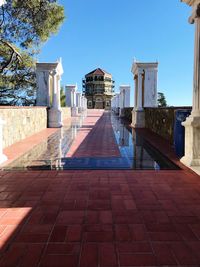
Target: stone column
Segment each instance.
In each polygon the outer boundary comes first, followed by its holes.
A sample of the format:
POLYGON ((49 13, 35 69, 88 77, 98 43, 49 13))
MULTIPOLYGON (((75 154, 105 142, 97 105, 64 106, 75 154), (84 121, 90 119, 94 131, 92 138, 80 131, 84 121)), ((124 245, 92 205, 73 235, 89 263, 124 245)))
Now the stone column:
POLYGON ((137 109, 137 105, 138 101, 137 103, 138 97, 138 75, 134 75, 134 89, 135 87, 134 96, 134 108, 137 109))
POLYGON ((82 112, 81 107, 81 94, 80 93, 76 93, 76 104, 78 109, 78 113, 81 113, 82 112))
POLYGON ((72 116, 77 116, 78 114, 78 109, 76 101, 77 101, 76 96, 76 92, 77 88, 75 86, 72 91, 72 102, 73 100, 72 105, 72 116))
POLYGON ((58 94, 57 96, 58 91, 57 86, 58 88, 57 77, 57 72, 55 70, 52 72, 53 88, 52 103, 52 107, 56 109, 58 108, 58 94))
POLYGON ((60 106, 60 90, 59 86, 60 84, 58 81, 58 74, 56 70, 55 70, 50 74, 52 74, 53 82, 53 92, 52 107, 49 109, 48 114, 48 127, 51 128, 57 128, 62 127, 62 112, 60 106))
POLYGON ((57 77, 57 95, 58 107, 60 110, 61 106, 60 92, 61 90, 61 78, 59 74, 57 77))
POLYGON ((132 66, 132 72, 134 76, 135 90, 135 103, 134 108, 132 112, 132 127, 137 128, 144 128, 145 126, 145 113, 144 108, 147 107, 154 107, 156 106, 157 96, 157 76, 158 62, 152 62, 146 63, 134 62, 132 66))
POLYGON ((143 78, 143 73, 140 69, 138 72, 138 97, 137 101, 138 105, 137 106, 137 110, 143 110, 142 99, 142 94, 143 78))
POLYGON ((78 112, 78 107, 76 107, 76 96, 77 86, 75 85, 67 85, 66 88, 66 93, 65 91, 66 97, 66 106, 72 107, 71 108, 71 116, 77 116, 78 112))
POLYGON ((84 97, 84 109, 87 113, 87 99, 88 98, 84 97))
POLYGON ((68 87, 70 86, 66 86, 65 89, 65 105, 68 107, 72 107, 73 105, 72 92, 71 88, 68 87))
POLYGON ((138 67, 136 64, 137 63, 134 63, 132 68, 132 72, 134 76, 135 86, 135 106, 132 112, 132 122, 131 126, 135 128, 144 128, 145 126, 145 115, 142 103, 142 96, 143 78, 143 69, 138 67))
POLYGON ((130 86, 128 85, 121 85, 120 88, 121 105, 120 108, 120 116, 123 117, 124 117, 124 108, 129 107, 130 107, 130 86))
POLYGON ((193 7, 192 15, 189 19, 190 24, 195 24, 195 36, 194 59, 194 70, 193 91, 193 103, 192 112, 190 116, 182 124, 185 128, 185 155, 181 160, 185 165, 190 166, 195 166, 200 167, 200 0, 185 0, 181 1, 193 7))
POLYGON ((2 164, 5 160, 6 162, 7 158, 3 153, 3 125, 5 124, 3 120, 0 118, 0 164, 2 164))
POLYGON ((36 105, 39 106, 45 106, 50 107, 50 80, 49 82, 50 76, 50 72, 49 70, 45 70, 45 67, 49 68, 48 64, 38 63, 36 65, 36 78, 37 90, 36 105))

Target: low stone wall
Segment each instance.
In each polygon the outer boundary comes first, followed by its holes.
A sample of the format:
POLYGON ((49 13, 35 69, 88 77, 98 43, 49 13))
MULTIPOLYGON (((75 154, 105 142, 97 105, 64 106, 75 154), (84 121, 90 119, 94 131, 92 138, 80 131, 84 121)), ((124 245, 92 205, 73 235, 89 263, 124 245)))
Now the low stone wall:
POLYGON ((63 121, 69 118, 71 118, 71 107, 63 107, 61 108, 62 110, 62 115, 63 121))
POLYGON ((0 118, 1 118, 5 121, 5 125, 3 127, 3 148, 7 147, 27 137, 39 132, 47 127, 47 111, 46 107, 20 107, 0 106, 0 118))
POLYGON ((191 107, 166 107, 162 108, 145 108, 145 127, 158 134, 167 140, 172 144, 173 144, 174 140, 174 131, 175 113, 178 109, 179 110, 191 109, 191 107))

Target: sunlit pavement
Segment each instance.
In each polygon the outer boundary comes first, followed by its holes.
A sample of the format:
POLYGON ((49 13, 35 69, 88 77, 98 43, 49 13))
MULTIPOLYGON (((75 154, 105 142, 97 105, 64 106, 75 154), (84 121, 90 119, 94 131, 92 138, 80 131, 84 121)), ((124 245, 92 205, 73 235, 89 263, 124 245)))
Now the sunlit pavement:
MULTIPOLYGON (((173 171, 136 171, 132 170, 104 171, 91 170, 79 171, 54 171, 0 172, 0 241, 1 251, 0 266, 23 267, 35 266, 46 267, 50 266, 61 267, 103 267, 136 266, 200 266, 200 180, 199 176, 186 169, 173 171)), ((111 151, 117 154, 110 132, 109 138, 102 138, 107 130, 110 131, 109 122, 106 118, 107 129, 96 123, 98 130, 93 138, 97 144, 93 141, 89 151, 85 145, 86 153, 93 153, 92 149, 98 147, 98 141, 103 140, 103 145, 109 147, 110 142, 113 142, 111 151), (99 131, 105 132, 102 136, 99 131)), ((77 151, 75 142, 71 150, 77 151)), ((99 119, 99 123, 106 121, 99 119)), ((85 153, 82 149, 79 153, 85 153)), ((77 141, 80 143, 80 136, 77 141)))

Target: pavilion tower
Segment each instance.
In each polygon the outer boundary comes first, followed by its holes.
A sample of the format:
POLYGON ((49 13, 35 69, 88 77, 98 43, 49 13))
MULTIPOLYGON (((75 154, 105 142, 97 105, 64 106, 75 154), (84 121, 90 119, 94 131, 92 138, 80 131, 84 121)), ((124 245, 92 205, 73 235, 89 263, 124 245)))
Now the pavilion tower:
POLYGON ((112 75, 105 71, 100 68, 98 68, 85 75, 85 77, 83 80, 83 93, 87 99, 87 105, 88 109, 105 109, 110 110, 111 108, 111 100, 114 94, 114 83, 115 83, 112 78, 112 75))

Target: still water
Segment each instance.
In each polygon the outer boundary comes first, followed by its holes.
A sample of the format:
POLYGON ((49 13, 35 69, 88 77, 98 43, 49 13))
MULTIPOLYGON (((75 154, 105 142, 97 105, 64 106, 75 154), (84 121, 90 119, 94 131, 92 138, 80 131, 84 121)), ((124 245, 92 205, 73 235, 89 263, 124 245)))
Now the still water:
POLYGON ((175 165, 157 150, 151 146, 148 142, 134 131, 125 125, 118 117, 111 115, 111 120, 117 145, 120 151, 120 157, 95 157, 67 158, 66 155, 70 148, 72 143, 75 139, 79 130, 83 123, 84 117, 79 117, 69 124, 60 129, 34 148, 10 164, 2 168, 5 170, 56 170, 79 169, 124 169, 147 170, 177 169, 179 168, 175 165))

